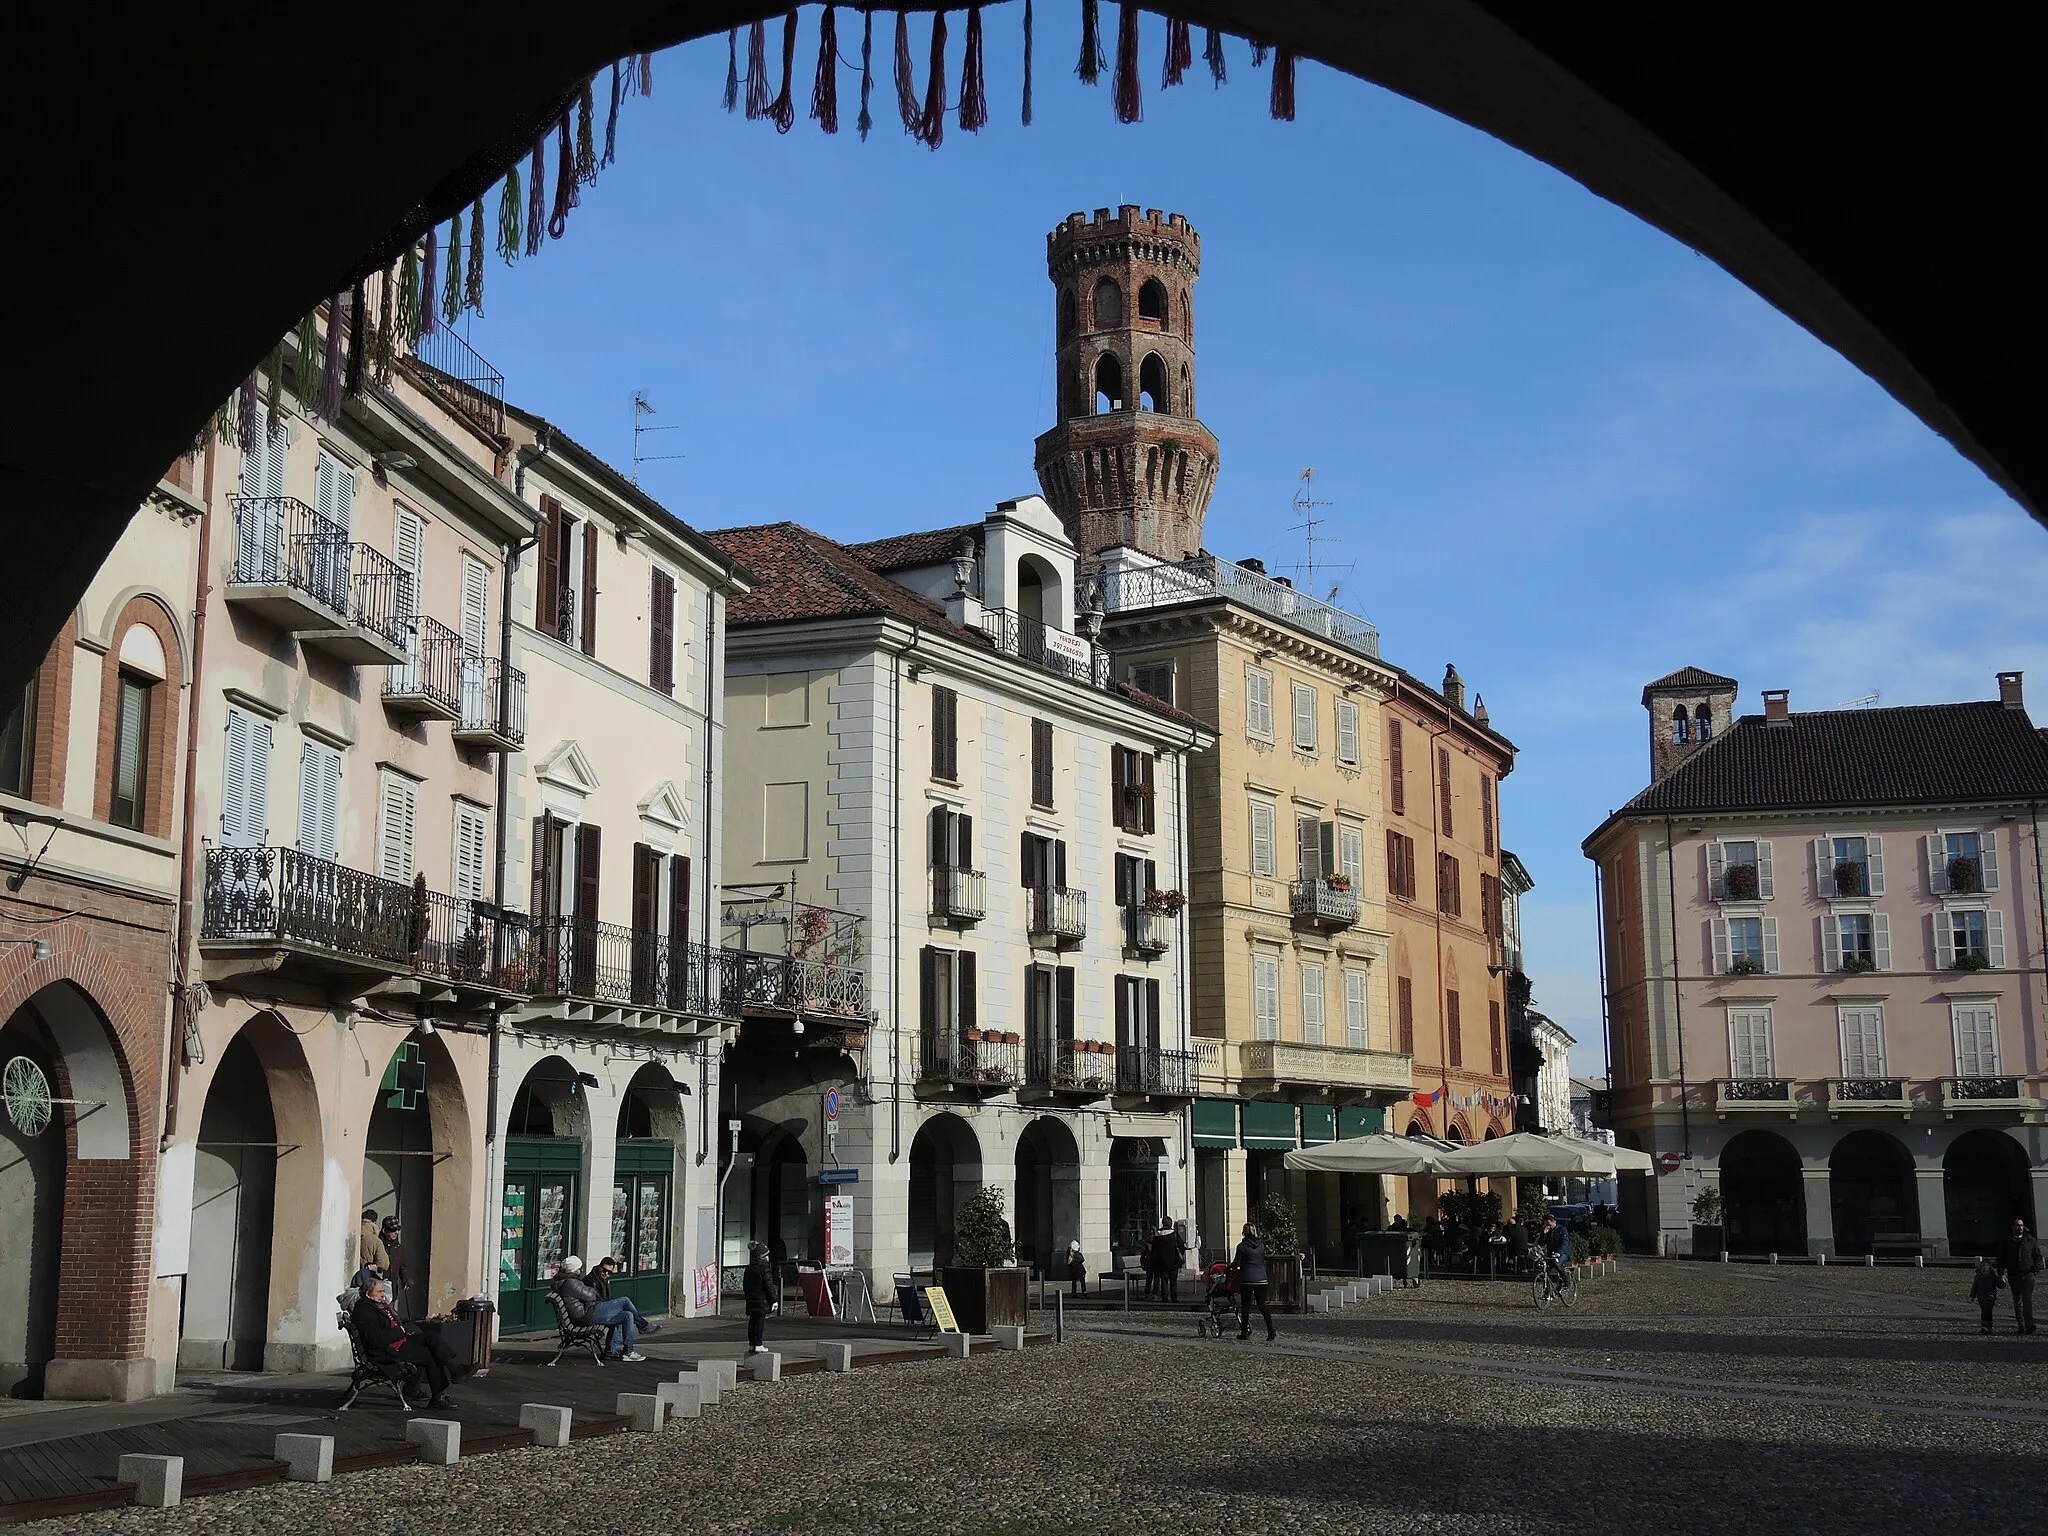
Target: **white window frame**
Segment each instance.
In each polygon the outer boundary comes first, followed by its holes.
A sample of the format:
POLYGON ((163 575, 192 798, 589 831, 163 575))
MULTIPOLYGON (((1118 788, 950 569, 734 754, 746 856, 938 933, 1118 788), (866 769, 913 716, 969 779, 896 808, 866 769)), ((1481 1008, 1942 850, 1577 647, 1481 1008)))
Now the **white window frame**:
POLYGON ((1319 1045, 1325 1044, 1326 1022, 1326 982, 1325 967, 1319 959, 1305 959, 1300 966, 1299 994, 1301 1011, 1301 1037, 1304 1044, 1319 1045))
POLYGON ((1884 1010, 1881 1002, 1844 1002, 1838 1004, 1838 1042, 1841 1076, 1846 1079, 1884 1078, 1888 1076, 1884 1010), (1852 1028, 1861 1036, 1867 1030, 1873 1030, 1876 1042, 1874 1053, 1860 1037, 1853 1053, 1850 1044, 1852 1028))
POLYGON ((1269 670, 1255 666, 1246 666, 1246 731, 1249 736, 1267 742, 1274 741, 1273 687, 1274 674, 1269 670))
POLYGON ((1943 902, 1933 915, 1935 942, 1936 969, 1949 972, 1955 968, 1956 954, 1953 917, 1961 913, 1978 912, 1984 915, 1988 969, 2001 970, 2005 968, 2005 949, 2002 911, 1988 901, 1971 898, 1943 902))
POLYGON ((1732 924, 1736 921, 1755 919, 1760 921, 1763 974, 1779 973, 1780 958, 1777 919, 1762 912, 1760 906, 1746 905, 1711 920, 1711 927, 1714 949, 1714 969, 1716 975, 1731 975, 1734 958, 1732 952, 1732 924))
MULTIPOLYGON (((2003 1076, 1997 1000, 1988 998, 1951 1000, 1952 1046, 1957 1078, 1994 1078, 2003 1076), (1977 1053, 1974 1067, 1966 1058, 1963 1034, 1965 1014, 1989 1016, 1988 1034, 1971 1044, 1970 1050, 1977 1053), (1988 1040, 1990 1059, 1987 1067, 1981 1054, 1985 1040, 1988 1040)), ((1979 1027, 1973 1022, 1973 1033, 1979 1027)))
POLYGON ((1312 754, 1319 751, 1319 723, 1318 692, 1312 685, 1295 681, 1291 686, 1292 720, 1292 740, 1295 751, 1312 754))
POLYGON ((1336 759, 1341 766, 1357 768, 1361 761, 1360 724, 1358 707, 1355 701, 1340 698, 1336 703, 1335 713, 1336 725, 1336 759))
POLYGON ((1812 842, 1817 899, 1827 902, 1857 902, 1883 896, 1885 892, 1885 870, 1882 837, 1861 830, 1845 830, 1816 837, 1812 842), (1838 862, 1834 846, 1838 840, 1860 839, 1865 845, 1866 892, 1848 895, 1838 893, 1834 884, 1834 872, 1838 862))
POLYGON ((1860 916, 1870 918, 1872 958, 1879 973, 1891 970, 1889 915, 1865 902, 1834 906, 1821 917, 1822 953, 1821 969, 1827 974, 1842 971, 1847 948, 1841 927, 1846 919, 1860 916))
POLYGON ((1249 803, 1249 832, 1251 873, 1256 877, 1277 878, 1277 804, 1270 799, 1254 796, 1249 803))
POLYGON ((1736 1079, 1770 1079, 1775 1077, 1774 1048, 1774 1022, 1769 1004, 1732 1004, 1727 1005, 1727 1017, 1730 1077, 1736 1079), (1757 1059, 1754 1030, 1760 1023, 1763 1041, 1762 1060, 1757 1059))
POLYGON ((1362 828, 1347 822, 1339 824, 1339 871, 1349 879, 1351 893, 1356 897, 1363 895, 1364 833, 1362 828))
POLYGON ((1254 953, 1252 960, 1252 977, 1254 1038, 1260 1040, 1278 1040, 1280 1036, 1280 961, 1277 955, 1254 953))
POLYGON ((338 806, 343 754, 330 746, 308 738, 302 740, 298 826, 296 846, 300 854, 332 862, 338 861, 338 806))
POLYGON ((1939 829, 1927 837, 1927 873, 1930 893, 1938 896, 1949 894, 1947 839, 1952 836, 1975 836, 1979 843, 1980 885, 1984 894, 2000 890, 2000 877, 1997 847, 1997 829, 1947 827, 1939 829))
POLYGON ((1725 849, 1732 844, 1753 844, 1756 850, 1756 867, 1758 874, 1758 891, 1755 897, 1738 898, 1742 901, 1768 901, 1774 898, 1774 874, 1771 841, 1760 837, 1718 837, 1706 843, 1710 899, 1720 903, 1731 900, 1727 893, 1725 879, 1728 862, 1725 849))
POLYGON ((1362 969, 1347 967, 1343 970, 1346 1032, 1346 1046, 1355 1049, 1368 1049, 1370 1044, 1369 987, 1371 973, 1362 969))

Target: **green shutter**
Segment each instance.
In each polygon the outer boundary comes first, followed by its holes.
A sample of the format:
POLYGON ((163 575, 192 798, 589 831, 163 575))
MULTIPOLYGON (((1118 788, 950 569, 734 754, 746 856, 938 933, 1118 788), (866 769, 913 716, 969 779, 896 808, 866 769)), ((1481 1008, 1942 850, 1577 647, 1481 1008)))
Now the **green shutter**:
POLYGON ((674 1145, 671 1141, 634 1138, 617 1140, 615 1144, 615 1170, 620 1174, 672 1174, 674 1162, 674 1145))
POLYGON ((579 1173, 583 1165, 584 1142, 578 1137, 510 1135, 505 1138, 505 1172, 558 1172, 579 1173))
POLYGON ((1236 1148, 1238 1144, 1238 1104, 1231 1100, 1197 1098, 1193 1106, 1193 1145, 1204 1148, 1236 1148))
POLYGON ((1337 1139, 1336 1111, 1333 1105, 1303 1105, 1301 1109, 1301 1139, 1304 1146, 1326 1144, 1337 1139))
POLYGON ((1296 1106, 1292 1103, 1263 1101, 1247 1101, 1243 1108, 1243 1142, 1247 1149, 1292 1149, 1298 1145, 1296 1106))
POLYGON ((1340 1140, 1363 1136, 1382 1131, 1385 1124, 1385 1110, 1378 1107, 1343 1107, 1338 1110, 1337 1134, 1340 1140))

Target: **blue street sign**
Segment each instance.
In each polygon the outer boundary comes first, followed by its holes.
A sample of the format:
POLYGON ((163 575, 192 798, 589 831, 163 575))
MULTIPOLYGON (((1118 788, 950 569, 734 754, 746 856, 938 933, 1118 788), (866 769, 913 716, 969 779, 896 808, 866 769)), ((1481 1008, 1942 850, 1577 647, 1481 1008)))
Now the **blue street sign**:
POLYGON ((820 1172, 818 1182, 822 1185, 854 1184, 859 1182, 859 1169, 849 1168, 825 1169, 820 1172))

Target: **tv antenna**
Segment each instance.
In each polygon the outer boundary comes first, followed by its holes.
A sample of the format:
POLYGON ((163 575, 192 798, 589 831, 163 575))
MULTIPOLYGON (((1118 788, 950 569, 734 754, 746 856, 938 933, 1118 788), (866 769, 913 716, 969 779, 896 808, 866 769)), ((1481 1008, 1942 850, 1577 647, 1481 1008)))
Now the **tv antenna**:
POLYGON ((641 464, 647 462, 660 462, 685 458, 687 454, 645 455, 641 449, 641 439, 644 434, 681 430, 680 426, 645 426, 642 418, 657 413, 644 391, 636 391, 633 396, 633 435, 631 480, 635 486, 639 485, 641 464))
POLYGON ((1314 497, 1316 469, 1309 467, 1301 471, 1297 487, 1291 499, 1291 507, 1297 518, 1289 530, 1303 534, 1305 545, 1305 560, 1291 568, 1296 574, 1298 587, 1325 602, 1334 602, 1341 589, 1341 581, 1332 583, 1326 594, 1320 591, 1319 573, 1334 572, 1347 576, 1354 570, 1355 561, 1338 566, 1318 559, 1318 546, 1336 541, 1318 531, 1325 520, 1318 516, 1318 510, 1334 504, 1314 497))
POLYGON ((1880 702, 1881 694, 1877 689, 1853 699, 1841 702, 1837 707, 1843 709, 1854 709, 1875 706, 1880 702))

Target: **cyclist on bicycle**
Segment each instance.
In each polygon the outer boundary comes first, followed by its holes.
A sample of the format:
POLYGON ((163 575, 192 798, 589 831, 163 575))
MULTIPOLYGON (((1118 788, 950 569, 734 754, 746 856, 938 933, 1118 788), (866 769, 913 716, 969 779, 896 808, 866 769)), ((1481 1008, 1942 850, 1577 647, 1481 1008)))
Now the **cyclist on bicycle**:
POLYGON ((1556 1221, 1555 1216, 1546 1216, 1541 1229, 1541 1243, 1548 1267, 1560 1274, 1564 1272, 1570 1257, 1570 1233, 1556 1221))

